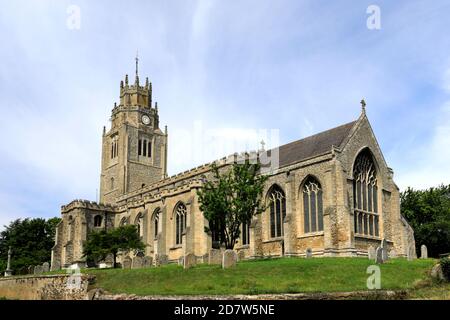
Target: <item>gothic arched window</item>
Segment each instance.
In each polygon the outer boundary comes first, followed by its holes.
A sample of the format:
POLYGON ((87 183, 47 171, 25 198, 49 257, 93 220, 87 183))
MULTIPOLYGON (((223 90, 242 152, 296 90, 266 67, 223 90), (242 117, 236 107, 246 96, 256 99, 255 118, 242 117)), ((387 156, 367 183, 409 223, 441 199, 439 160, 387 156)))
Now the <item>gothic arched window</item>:
POLYGON ((313 177, 309 176, 305 181, 302 188, 303 198, 304 220, 304 233, 323 231, 323 206, 322 191, 320 183, 313 177))
POLYGON ((135 219, 135 223, 137 230, 137 231, 140 237, 143 237, 143 229, 144 231, 143 224, 143 216, 140 212, 135 219))
POLYGON ((159 222, 160 210, 159 208, 155 210, 153 217, 154 236, 156 238, 158 234, 159 228, 159 222))
POLYGON ((243 222, 241 228, 241 233, 242 245, 248 245, 250 242, 250 225, 251 224, 243 222))
POLYGON ((356 158, 353 171, 353 188, 354 210, 354 228, 355 234, 375 236, 379 236, 378 194, 377 176, 372 154, 368 149, 364 149, 356 158))
POLYGON ((176 208, 175 210, 176 220, 176 244, 182 244, 182 235, 185 230, 186 226, 186 221, 187 211, 186 207, 183 203, 179 203, 176 208))
POLYGON ((96 215, 94 218, 94 227, 100 227, 102 224, 102 216, 100 215, 96 215))
POLYGON ((268 200, 270 201, 269 205, 270 211, 270 234, 271 238, 283 236, 283 223, 286 213, 286 202, 285 195, 282 189, 276 185, 272 187, 272 188, 269 194, 268 200))
POLYGON ((123 217, 120 221, 119 226, 124 226, 128 224, 128 221, 126 217, 123 217))

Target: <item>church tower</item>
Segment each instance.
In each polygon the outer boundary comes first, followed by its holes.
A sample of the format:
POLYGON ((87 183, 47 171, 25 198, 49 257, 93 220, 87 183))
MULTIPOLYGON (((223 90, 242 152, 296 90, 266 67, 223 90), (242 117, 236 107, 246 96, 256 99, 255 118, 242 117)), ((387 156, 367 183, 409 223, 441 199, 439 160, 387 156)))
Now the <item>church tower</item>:
POLYGON ((152 86, 147 77, 144 86, 140 86, 138 71, 138 60, 136 56, 136 72, 134 84, 130 86, 127 74, 125 80, 120 82, 120 105, 115 104, 112 110, 110 131, 103 130, 100 187, 100 202, 114 204, 117 198, 126 193, 131 192, 163 179, 167 176, 167 127, 163 133, 159 127, 158 102, 152 103, 152 86))

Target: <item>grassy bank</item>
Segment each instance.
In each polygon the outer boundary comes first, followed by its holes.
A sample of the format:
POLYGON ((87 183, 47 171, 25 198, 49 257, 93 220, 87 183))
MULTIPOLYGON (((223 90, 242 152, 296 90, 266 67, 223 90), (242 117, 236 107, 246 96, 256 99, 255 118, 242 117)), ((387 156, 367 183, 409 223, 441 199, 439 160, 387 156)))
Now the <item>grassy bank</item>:
MULTIPOLYGON (((247 294, 350 291, 367 290, 366 282, 369 275, 366 268, 374 263, 365 258, 316 258, 312 259, 296 258, 277 259, 248 261, 240 262, 235 268, 224 270, 219 266, 213 265, 200 265, 188 270, 176 265, 169 265, 157 268, 137 269, 103 269, 89 270, 88 273, 95 275, 97 279, 95 286, 102 288, 112 293, 122 293, 142 295, 182 295, 247 294)), ((393 259, 380 266, 381 272, 381 289, 410 289, 428 278, 427 274, 435 261, 431 259, 408 261, 404 259, 393 259)))

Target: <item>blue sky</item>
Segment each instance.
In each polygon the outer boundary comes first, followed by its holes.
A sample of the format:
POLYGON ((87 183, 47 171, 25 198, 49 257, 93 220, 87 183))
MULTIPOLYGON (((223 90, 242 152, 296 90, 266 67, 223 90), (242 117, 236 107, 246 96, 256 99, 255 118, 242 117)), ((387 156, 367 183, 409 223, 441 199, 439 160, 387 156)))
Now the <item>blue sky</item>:
POLYGON ((402 190, 408 186, 422 188, 450 182, 450 26, 448 1, 286 1, 282 0, 234 1, 180 1, 60 1, 2 1, 0 15, 0 134, 0 226, 17 217, 50 217, 59 215, 60 206, 76 198, 95 200, 99 182, 101 133, 104 125, 108 126, 110 112, 119 95, 119 83, 127 72, 133 80, 135 54, 139 50, 141 79, 148 75, 153 84, 154 100, 158 101, 161 124, 169 126, 169 175, 214 159, 221 152, 231 152, 242 143, 251 148, 257 148, 258 132, 278 132, 265 139, 269 145, 288 142, 356 119, 360 112, 359 100, 364 97, 367 102, 367 113, 389 165, 394 169, 396 182, 402 190), (367 29, 367 9, 371 5, 379 6, 381 14, 381 30, 367 29), (67 28, 69 5, 80 7, 80 29, 67 28))

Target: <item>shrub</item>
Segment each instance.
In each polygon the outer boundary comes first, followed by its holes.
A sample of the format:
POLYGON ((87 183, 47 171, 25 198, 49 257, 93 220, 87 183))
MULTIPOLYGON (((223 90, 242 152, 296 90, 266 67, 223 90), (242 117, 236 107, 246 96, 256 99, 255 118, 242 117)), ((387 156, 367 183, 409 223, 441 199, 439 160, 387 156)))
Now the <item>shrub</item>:
POLYGON ((442 270, 443 274, 447 281, 450 281, 450 259, 449 257, 445 257, 440 259, 440 263, 442 270))

